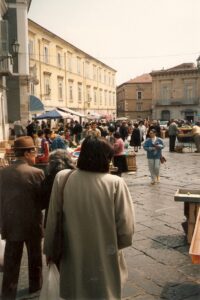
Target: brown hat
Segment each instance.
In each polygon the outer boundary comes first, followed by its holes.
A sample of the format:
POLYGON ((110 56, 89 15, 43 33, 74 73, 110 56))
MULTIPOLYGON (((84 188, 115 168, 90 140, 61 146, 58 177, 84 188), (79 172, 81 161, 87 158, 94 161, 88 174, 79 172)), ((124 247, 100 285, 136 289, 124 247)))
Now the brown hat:
POLYGON ((33 141, 32 137, 28 136, 22 136, 18 138, 14 141, 14 149, 29 149, 36 148, 33 141))

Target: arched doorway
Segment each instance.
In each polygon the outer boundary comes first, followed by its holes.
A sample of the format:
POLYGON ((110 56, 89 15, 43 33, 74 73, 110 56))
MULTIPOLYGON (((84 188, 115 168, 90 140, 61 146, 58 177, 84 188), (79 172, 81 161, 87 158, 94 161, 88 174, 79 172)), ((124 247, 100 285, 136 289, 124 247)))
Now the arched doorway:
POLYGON ((191 109, 186 109, 185 112, 185 120, 190 121, 188 122, 193 122, 194 120, 195 112, 191 109))
POLYGON ((161 120, 168 121, 170 120, 170 111, 168 110, 163 110, 161 113, 161 120))

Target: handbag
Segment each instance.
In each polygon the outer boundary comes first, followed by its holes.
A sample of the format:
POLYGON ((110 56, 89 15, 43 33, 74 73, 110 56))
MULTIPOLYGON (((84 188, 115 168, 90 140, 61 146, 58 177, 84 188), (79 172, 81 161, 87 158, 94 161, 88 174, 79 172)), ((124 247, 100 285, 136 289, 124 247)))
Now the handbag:
POLYGON ((60 190, 61 198, 60 208, 58 212, 57 213, 56 224, 53 239, 53 245, 52 254, 51 260, 58 266, 62 255, 63 247, 63 232, 62 228, 63 222, 63 205, 64 197, 63 192, 64 194, 64 188, 66 184, 69 177, 74 170, 74 169, 67 173, 60 190))
POLYGON ((166 158, 163 156, 161 156, 160 159, 161 164, 165 163, 166 162, 166 158))

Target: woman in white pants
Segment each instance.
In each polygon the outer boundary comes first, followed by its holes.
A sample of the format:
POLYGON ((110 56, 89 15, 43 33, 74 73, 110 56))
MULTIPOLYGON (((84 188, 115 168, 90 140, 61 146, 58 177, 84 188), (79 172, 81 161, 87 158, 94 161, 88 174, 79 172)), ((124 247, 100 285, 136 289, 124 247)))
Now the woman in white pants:
POLYGON ((160 158, 162 154, 162 150, 164 147, 163 141, 162 139, 157 137, 156 134, 156 132, 153 128, 149 133, 150 138, 147 139, 143 145, 144 150, 147 151, 147 156, 149 169, 151 176, 151 184, 155 184, 157 181, 157 184, 160 180, 160 175, 159 177, 160 169, 160 158))

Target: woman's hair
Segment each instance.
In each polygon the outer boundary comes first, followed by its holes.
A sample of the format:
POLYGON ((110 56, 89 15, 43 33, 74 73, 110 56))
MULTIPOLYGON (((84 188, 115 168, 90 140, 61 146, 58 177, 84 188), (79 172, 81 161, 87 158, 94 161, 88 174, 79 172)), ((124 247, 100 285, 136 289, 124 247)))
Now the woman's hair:
POLYGON ((152 132, 155 134, 157 133, 155 129, 151 129, 150 128, 149 133, 152 132))
POLYGON ((87 136, 83 142, 81 146, 81 149, 79 157, 77 163, 77 167, 82 170, 94 172, 100 172, 105 173, 109 171, 109 165, 112 158, 114 154, 114 151, 112 146, 105 138, 92 136, 87 136))
POLYGON ((119 132, 115 132, 114 135, 114 137, 118 139, 122 137, 121 136, 119 132))
POLYGON ((64 169, 74 169, 75 167, 75 165, 71 158, 71 157, 67 150, 62 149, 58 149, 56 150, 51 152, 49 158, 48 173, 52 175, 54 175, 58 172, 64 169))

